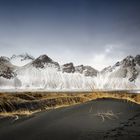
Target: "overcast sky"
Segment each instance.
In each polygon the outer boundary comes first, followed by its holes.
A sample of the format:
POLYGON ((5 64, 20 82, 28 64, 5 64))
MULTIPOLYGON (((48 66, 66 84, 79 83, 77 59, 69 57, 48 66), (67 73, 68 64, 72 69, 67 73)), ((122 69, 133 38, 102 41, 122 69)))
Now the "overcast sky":
POLYGON ((77 64, 85 64, 90 65, 97 69, 101 69, 105 67, 113 64, 120 60, 128 55, 133 55, 140 54, 140 0, 0 0, 0 55, 10 56, 13 54, 18 54, 26 52, 36 57, 42 54, 46 54, 56 61, 60 62, 62 64, 68 62, 74 62, 76 66, 77 64))

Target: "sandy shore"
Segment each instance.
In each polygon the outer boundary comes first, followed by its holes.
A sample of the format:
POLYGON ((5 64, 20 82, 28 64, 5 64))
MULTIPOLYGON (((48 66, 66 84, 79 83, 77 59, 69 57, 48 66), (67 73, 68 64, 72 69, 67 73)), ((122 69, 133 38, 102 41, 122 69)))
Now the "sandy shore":
POLYGON ((92 101, 81 104, 63 108, 43 112, 27 117, 19 118, 21 119, 10 118, 0 119, 0 139, 3 140, 95 140, 100 140, 104 139, 111 140, 121 140, 119 139, 126 140, 136 140, 140 139, 140 105, 130 102, 125 101, 127 100, 109 99, 99 99, 92 101))

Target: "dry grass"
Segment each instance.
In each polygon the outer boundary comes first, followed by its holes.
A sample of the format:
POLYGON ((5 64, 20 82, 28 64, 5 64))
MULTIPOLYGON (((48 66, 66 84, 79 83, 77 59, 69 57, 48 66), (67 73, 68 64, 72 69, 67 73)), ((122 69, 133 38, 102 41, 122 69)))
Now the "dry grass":
POLYGON ((134 102, 140 104, 140 94, 133 94, 135 93, 130 94, 122 92, 100 92, 84 93, 86 92, 80 93, 67 93, 61 92, 63 93, 57 92, 53 93, 39 92, 26 92, 24 93, 0 93, 0 116, 7 116, 26 115, 30 115, 33 113, 38 112, 44 110, 57 108, 67 106, 83 103, 88 101, 93 100, 100 98, 109 98, 124 99, 128 101, 134 102))
POLYGON ((132 93, 126 93, 121 91, 119 92, 115 91, 117 92, 113 91, 115 92, 101 92, 91 93, 88 95, 87 96, 93 100, 93 99, 104 98, 109 98, 122 99, 128 101, 134 102, 135 103, 140 104, 140 94, 132 93))
POLYGON ((109 111, 105 112, 99 112, 93 115, 96 116, 97 116, 101 118, 104 123, 105 119, 110 119, 111 120, 115 119, 119 119, 119 116, 118 115, 122 113, 116 113, 116 114, 112 111, 109 111))

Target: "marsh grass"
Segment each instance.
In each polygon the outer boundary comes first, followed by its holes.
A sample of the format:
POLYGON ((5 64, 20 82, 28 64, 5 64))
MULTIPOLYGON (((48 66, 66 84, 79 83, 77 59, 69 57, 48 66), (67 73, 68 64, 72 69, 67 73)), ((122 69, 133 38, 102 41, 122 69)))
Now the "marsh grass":
MULTIPOLYGON (((139 104, 140 104, 140 94, 129 93, 121 92, 92 92, 88 93, 84 92, 73 92, 69 93, 61 92, 37 92, 21 92, 17 93, 0 93, 0 116, 4 116, 27 115, 31 115, 31 114, 45 110, 53 109, 68 106, 83 103, 88 101, 95 100, 101 98, 109 98, 122 99, 127 102, 133 102, 139 104)), ((99 116, 103 115, 104 117, 103 113, 98 114, 99 116)), ((108 113, 109 117, 111 114, 111 112, 109 116, 109 111, 108 113)))

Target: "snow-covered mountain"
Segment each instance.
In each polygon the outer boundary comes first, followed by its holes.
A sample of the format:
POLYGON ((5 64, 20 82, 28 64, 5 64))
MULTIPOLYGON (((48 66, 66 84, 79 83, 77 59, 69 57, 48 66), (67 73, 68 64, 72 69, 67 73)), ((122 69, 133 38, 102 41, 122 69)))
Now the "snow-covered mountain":
POLYGON ((140 70, 140 55, 135 56, 137 57, 129 56, 126 57, 126 58, 119 62, 118 62, 113 66, 108 67, 102 70, 101 73, 105 75, 107 75, 111 78, 126 78, 131 82, 135 81, 139 76, 140 70))
POLYGON ((120 89, 140 89, 140 55, 135 56, 137 57, 129 56, 128 56, 121 61, 116 63, 115 65, 104 68, 99 74, 98 77, 98 79, 105 79, 101 82, 102 84, 102 88, 115 88, 119 89, 120 86, 120 89))
POLYGON ((79 73, 85 75, 83 76, 88 76, 92 77, 97 76, 98 71, 90 66, 78 65, 80 66, 74 66, 74 65, 71 61, 71 63, 64 64, 62 67, 62 71, 68 73, 79 73))
POLYGON ((34 60, 34 57, 26 53, 24 54, 16 55, 12 55, 11 59, 10 57, 10 62, 14 65, 19 66, 23 66, 34 60))
POLYGON ((62 65, 57 62, 56 62, 46 55, 42 55, 35 59, 35 58, 28 54, 24 54, 20 55, 14 55, 10 58, 4 56, 0 57, 0 89, 24 89, 29 90, 27 89, 33 90, 31 89, 54 90, 84 90, 103 89, 107 90, 114 89, 139 89, 140 87, 140 54, 135 57, 131 56, 127 56, 126 58, 112 66, 105 68, 101 71, 100 72, 90 66, 78 65, 80 66, 75 66, 72 62, 68 63, 62 65))
POLYGON ((31 65, 37 68, 46 68, 50 67, 53 68, 57 68, 59 71, 60 67, 59 63, 58 63, 54 61, 49 57, 46 55, 42 55, 38 57, 38 58, 31 62, 32 63, 28 65, 31 65))
POLYGON ((53 61, 51 58, 46 55, 42 55, 40 56, 31 62, 24 66, 16 70, 18 80, 19 78, 21 82, 22 80, 22 88, 45 89, 50 89, 48 90, 55 89, 59 89, 57 90, 66 89, 84 89, 88 87, 86 84, 94 79, 87 77, 80 73, 76 72, 74 67, 72 63, 72 66, 74 70, 73 72, 71 69, 71 63, 67 64, 61 65, 57 62, 53 61))

